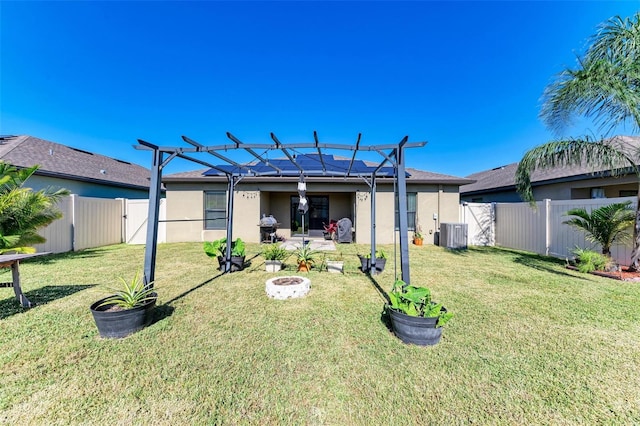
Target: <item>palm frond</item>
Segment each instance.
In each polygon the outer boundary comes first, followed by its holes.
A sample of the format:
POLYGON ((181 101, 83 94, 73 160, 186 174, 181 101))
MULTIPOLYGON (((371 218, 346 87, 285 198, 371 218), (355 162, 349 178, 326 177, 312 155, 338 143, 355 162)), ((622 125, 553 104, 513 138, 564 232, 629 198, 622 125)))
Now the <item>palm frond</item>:
POLYGON ((636 166, 637 162, 633 155, 606 141, 592 139, 587 136, 581 139, 573 139, 552 141, 536 147, 526 152, 518 165, 515 177, 516 189, 523 199, 528 202, 533 203, 534 199, 531 178, 532 173, 537 170, 547 170, 562 167, 584 165, 595 172, 604 170, 609 171, 614 176, 618 175, 630 168, 640 176, 640 169, 636 166))

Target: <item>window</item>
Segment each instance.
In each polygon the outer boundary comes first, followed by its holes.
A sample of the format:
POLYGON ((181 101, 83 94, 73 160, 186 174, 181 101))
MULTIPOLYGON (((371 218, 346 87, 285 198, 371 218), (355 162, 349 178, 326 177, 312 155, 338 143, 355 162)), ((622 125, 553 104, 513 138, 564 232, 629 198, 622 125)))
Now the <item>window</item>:
POLYGON ((591 198, 594 199, 606 198, 604 188, 591 188, 591 198))
MULTIPOLYGON (((412 231, 415 230, 416 222, 416 197, 417 193, 407 193, 407 218, 408 230, 412 231)), ((395 229, 399 231, 399 221, 398 202, 398 198, 396 195, 395 210, 395 229)))
POLYGON ((638 192, 637 190, 620 190, 619 193, 619 197, 626 197, 637 196, 638 192))
POLYGON ((226 191, 204 191, 204 229, 226 229, 226 191))

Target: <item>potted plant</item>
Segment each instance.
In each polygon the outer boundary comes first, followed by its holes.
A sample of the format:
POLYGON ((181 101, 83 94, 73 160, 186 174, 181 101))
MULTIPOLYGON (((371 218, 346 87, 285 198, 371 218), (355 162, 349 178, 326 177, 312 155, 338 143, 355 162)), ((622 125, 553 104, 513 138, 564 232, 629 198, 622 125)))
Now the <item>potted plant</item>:
MULTIPOLYGON (((226 256, 227 248, 227 241, 226 237, 210 242, 204 242, 204 252, 210 257, 217 257, 219 264, 218 270, 225 271, 226 256)), ((231 268, 230 272, 236 272, 244 269, 245 257, 246 253, 245 244, 240 238, 238 238, 231 243, 231 268)))
POLYGON ((124 278, 119 278, 123 285, 121 289, 113 290, 115 293, 94 303, 90 307, 93 317, 101 337, 110 338, 121 338, 140 330, 151 322, 151 312, 157 302, 157 294, 150 285, 144 286, 137 273, 129 283, 124 278))
POLYGON ((308 272, 311 268, 315 262, 315 258, 317 254, 314 250, 312 250, 308 244, 302 244, 300 248, 297 249, 295 253, 298 266, 297 270, 303 272, 308 272))
POLYGON ((274 243, 266 246, 262 251, 262 255, 265 259, 265 268, 267 272, 275 272, 279 271, 282 267, 282 261, 287 258, 289 254, 287 250, 278 243, 274 243))
POLYGON ((338 254, 327 259, 326 262, 327 271, 331 273, 342 273, 343 271, 344 263, 343 259, 342 252, 338 252, 338 254))
MULTIPOLYGON (((375 253, 375 266, 377 272, 382 272, 386 265, 387 256, 383 249, 378 249, 375 253)), ((364 272, 369 272, 371 268, 371 254, 370 252, 364 255, 358 255, 361 263, 361 270, 364 272)))
POLYGON ((392 290, 388 295, 390 302, 386 307, 387 312, 389 313, 393 330, 397 337, 405 343, 412 343, 418 345, 434 345, 439 342, 442 334, 442 326, 448 322, 453 316, 444 306, 431 300, 431 291, 427 288, 408 285, 403 280, 397 280, 394 284, 392 290))
POLYGON ((413 242, 415 245, 422 246, 423 244, 423 234, 421 233, 421 229, 420 225, 417 225, 413 236, 413 242))

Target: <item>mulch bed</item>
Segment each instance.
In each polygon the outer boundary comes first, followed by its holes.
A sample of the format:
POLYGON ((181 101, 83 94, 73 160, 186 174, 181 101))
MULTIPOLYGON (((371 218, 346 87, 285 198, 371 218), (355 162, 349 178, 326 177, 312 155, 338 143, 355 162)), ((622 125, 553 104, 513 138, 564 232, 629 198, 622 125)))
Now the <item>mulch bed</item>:
MULTIPOLYGON (((611 272, 599 271, 595 271, 591 272, 591 274, 608 278, 625 281, 629 281, 640 282, 640 272, 632 272, 628 271, 628 267, 622 267, 620 271, 611 272)), ((567 265, 566 268, 573 270, 578 270, 576 266, 567 265)))

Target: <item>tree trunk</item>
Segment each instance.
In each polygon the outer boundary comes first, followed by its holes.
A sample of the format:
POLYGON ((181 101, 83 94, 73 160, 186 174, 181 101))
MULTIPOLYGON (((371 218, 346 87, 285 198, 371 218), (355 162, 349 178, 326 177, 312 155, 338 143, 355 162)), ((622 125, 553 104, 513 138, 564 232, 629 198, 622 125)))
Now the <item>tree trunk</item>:
POLYGON ((636 272, 640 267, 640 184, 637 199, 636 214, 636 218, 634 226, 633 242, 633 247, 631 255, 631 261, 629 267, 629 271, 636 272))

